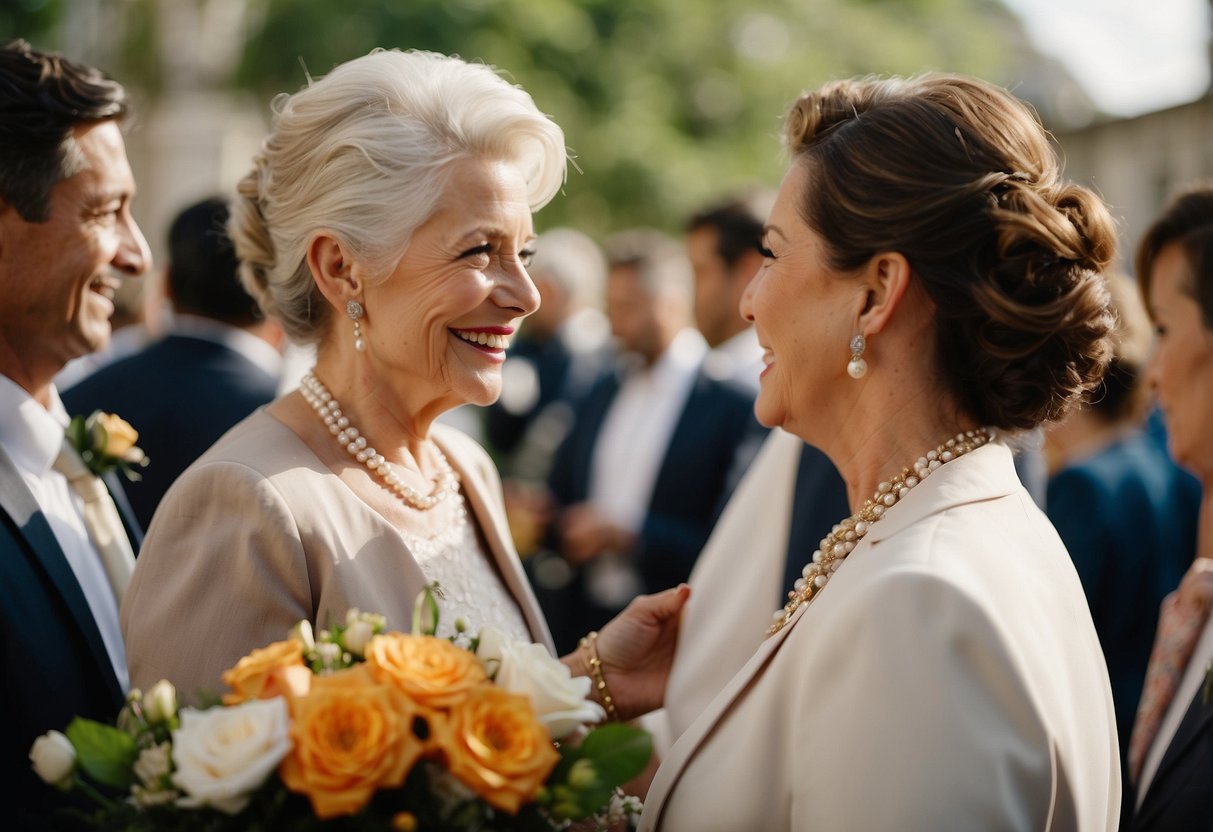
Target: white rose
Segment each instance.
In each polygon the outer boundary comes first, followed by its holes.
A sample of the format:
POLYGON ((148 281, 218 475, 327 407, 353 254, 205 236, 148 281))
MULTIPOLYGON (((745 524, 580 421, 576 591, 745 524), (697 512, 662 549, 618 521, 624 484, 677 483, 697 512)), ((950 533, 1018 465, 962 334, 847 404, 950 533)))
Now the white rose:
POLYGON ((168 722, 177 712, 177 695, 174 687, 169 681, 162 679, 154 685, 143 698, 144 714, 149 723, 161 723, 168 722))
POLYGON ((252 700, 235 706, 201 711, 190 708, 181 709, 180 717, 181 727, 173 733, 173 758, 176 768, 172 780, 187 796, 180 799, 179 804, 187 809, 209 806, 231 815, 237 814, 246 806, 252 792, 259 788, 290 749, 288 712, 285 700, 278 697, 267 700, 252 700))
POLYGON ((601 721, 605 715, 601 707, 588 698, 591 683, 588 677, 572 677, 568 668, 554 657, 541 645, 514 641, 493 628, 487 626, 481 633, 477 654, 494 676, 495 684, 507 691, 527 696, 553 739, 561 739, 583 724, 601 721))
POLYGON ((36 739, 31 748, 29 758, 35 771, 42 780, 51 785, 63 788, 68 788, 75 769, 76 753, 74 746, 62 732, 52 730, 36 739))

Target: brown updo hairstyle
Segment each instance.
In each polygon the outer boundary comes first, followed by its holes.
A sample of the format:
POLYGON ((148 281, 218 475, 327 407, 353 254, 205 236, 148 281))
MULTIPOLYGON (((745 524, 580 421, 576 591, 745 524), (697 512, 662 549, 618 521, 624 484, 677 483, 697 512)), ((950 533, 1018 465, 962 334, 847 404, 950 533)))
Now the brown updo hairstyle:
POLYGON ((1039 123, 1028 108, 1004 90, 982 81, 953 75, 933 74, 910 79, 858 79, 833 82, 798 98, 785 121, 785 140, 795 163, 804 164, 810 176, 798 209, 803 220, 824 239, 833 268, 843 271, 857 270, 879 252, 900 252, 936 306, 936 358, 942 384, 980 423, 1004 429, 1029 429, 1062 416, 1070 404, 1099 382, 1112 352, 1109 334, 1114 321, 1102 272, 1115 256, 1114 226, 1105 205, 1090 190, 1060 180, 1058 162, 1039 123))
POLYGON ((1182 289, 1200 305, 1203 323, 1206 329, 1213 330, 1213 183, 1203 183, 1177 194, 1147 231, 1139 245, 1135 264, 1139 286, 1147 305, 1154 263, 1163 248, 1173 242, 1179 245, 1188 264, 1190 281, 1182 289))

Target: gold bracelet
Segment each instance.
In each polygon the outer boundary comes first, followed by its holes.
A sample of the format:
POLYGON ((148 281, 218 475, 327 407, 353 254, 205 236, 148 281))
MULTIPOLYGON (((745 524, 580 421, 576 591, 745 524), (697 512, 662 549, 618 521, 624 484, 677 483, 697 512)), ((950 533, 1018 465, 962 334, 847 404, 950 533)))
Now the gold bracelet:
POLYGON ((589 657, 590 674, 609 721, 620 721, 618 712, 608 688, 602 668, 602 663, 598 655, 596 644, 598 636, 598 631, 592 631, 580 640, 580 647, 585 648, 589 657))

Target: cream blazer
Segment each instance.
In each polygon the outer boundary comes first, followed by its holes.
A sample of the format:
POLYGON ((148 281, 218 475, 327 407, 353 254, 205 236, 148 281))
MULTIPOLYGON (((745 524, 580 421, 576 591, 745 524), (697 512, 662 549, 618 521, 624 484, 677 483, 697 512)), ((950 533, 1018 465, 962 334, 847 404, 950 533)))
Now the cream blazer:
MULTIPOLYGON (((679 738, 659 770, 646 800, 641 830, 706 830, 1115 830, 1118 821, 1120 782, 1116 734, 1108 676, 1079 580, 1056 533, 1019 483, 1007 445, 995 441, 941 468, 877 522, 814 603, 799 609, 785 629, 767 639, 679 738)), ((806 560, 816 542, 806 542, 806 560)))
MULTIPOLYGON (((142 547, 120 615, 132 686, 145 688, 166 677, 188 698, 202 690, 221 692, 220 674, 251 650, 286 637, 291 627, 302 618, 321 628, 331 621, 343 621, 348 607, 387 615, 389 628, 408 631, 415 597, 427 582, 398 530, 358 497, 284 424, 260 409, 230 431, 179 478, 159 506, 142 547)), ((460 477, 469 507, 506 586, 517 602, 535 640, 553 649, 550 633, 522 569, 507 526, 499 477, 488 456, 473 440, 453 429, 436 423, 431 433, 460 477)))

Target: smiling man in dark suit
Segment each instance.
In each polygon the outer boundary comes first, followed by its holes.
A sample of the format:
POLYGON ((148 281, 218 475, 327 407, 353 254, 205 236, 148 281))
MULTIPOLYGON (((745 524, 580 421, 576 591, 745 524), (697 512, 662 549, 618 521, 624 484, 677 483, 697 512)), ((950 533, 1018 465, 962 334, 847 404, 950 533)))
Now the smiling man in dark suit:
POLYGON ((575 648, 577 636, 604 623, 637 594, 668 588, 686 579, 710 532, 719 508, 760 442, 763 432, 752 415, 752 394, 712 374, 703 364, 708 349, 701 335, 690 326, 691 272, 680 244, 656 232, 643 230, 620 234, 606 243, 609 264, 605 309, 622 355, 617 365, 596 383, 577 410, 575 425, 556 454, 548 481, 558 509, 554 521, 555 548, 571 567, 571 580, 560 590, 539 592, 559 647, 575 648))
MULTIPOLYGON (((35 50, 21 40, 0 45, 0 550, 0 669, 0 710, 7 724, 0 740, 0 799, 7 828, 52 828, 57 818, 46 810, 64 798, 35 778, 27 758, 34 738, 50 729, 63 729, 75 714, 111 720, 123 702, 128 677, 116 612, 124 585, 107 568, 84 520, 83 502, 57 468, 68 418, 51 379, 69 360, 105 346, 111 334, 112 297, 122 280, 143 274, 151 261, 147 245, 130 212, 135 187, 118 123, 128 109, 123 88, 98 70, 35 50)), ((138 539, 123 549, 128 562, 138 539)))

